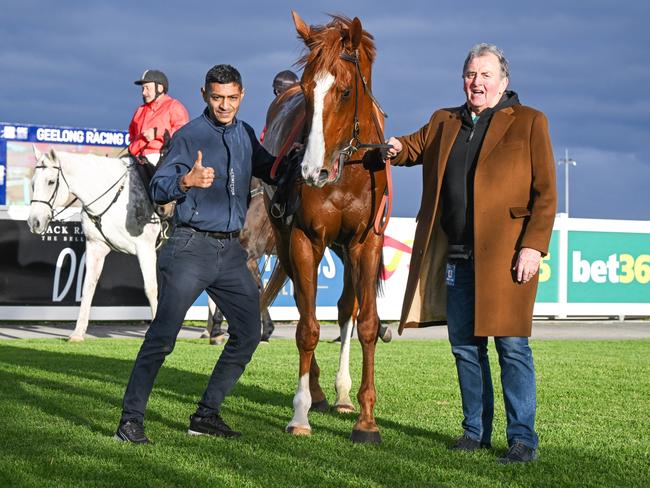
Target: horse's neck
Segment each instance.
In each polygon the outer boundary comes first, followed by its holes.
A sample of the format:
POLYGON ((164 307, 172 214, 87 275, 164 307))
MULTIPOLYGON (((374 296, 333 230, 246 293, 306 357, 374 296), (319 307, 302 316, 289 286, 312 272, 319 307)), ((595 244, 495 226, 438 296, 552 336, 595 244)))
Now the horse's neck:
POLYGON ((125 165, 118 159, 97 157, 68 153, 59 153, 59 159, 63 175, 69 187, 71 193, 75 195, 84 204, 89 204, 103 195, 126 171, 125 165))

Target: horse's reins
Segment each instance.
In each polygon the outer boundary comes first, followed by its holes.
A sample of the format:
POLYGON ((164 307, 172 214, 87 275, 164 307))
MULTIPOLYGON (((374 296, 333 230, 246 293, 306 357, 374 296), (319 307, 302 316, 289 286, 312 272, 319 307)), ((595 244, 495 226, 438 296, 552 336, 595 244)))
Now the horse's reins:
MULTIPOLYGON (((375 144, 367 143, 362 143, 359 138, 360 127, 358 113, 359 94, 358 81, 360 77, 364 88, 364 91, 370 98, 375 107, 376 107, 385 119, 388 116, 372 93, 367 84, 367 81, 361 71, 358 50, 354 50, 354 54, 350 54, 344 51, 340 54, 340 58, 346 61, 351 62, 355 65, 355 109, 354 113, 352 138, 346 147, 340 151, 340 155, 348 159, 351 157, 354 152, 364 149, 379 149, 381 153, 385 154, 392 146, 384 143, 375 144)), ((383 159, 386 175, 387 184, 374 221, 374 231, 378 234, 383 234, 388 224, 392 210, 392 180, 390 159, 387 157, 383 159)), ((382 139, 382 130, 373 110, 372 118, 380 140, 382 139)))
POLYGON ((108 189, 93 201, 86 205, 82 205, 82 211, 86 213, 86 214, 105 240, 111 249, 119 252, 119 250, 110 240, 103 231, 101 222, 101 218, 112 206, 116 202, 123 190, 126 182, 126 176, 128 173, 128 168, 125 171, 116 182, 111 185, 108 189), (90 214, 88 207, 102 198, 120 182, 121 184, 113 199, 101 213, 97 214, 90 214))

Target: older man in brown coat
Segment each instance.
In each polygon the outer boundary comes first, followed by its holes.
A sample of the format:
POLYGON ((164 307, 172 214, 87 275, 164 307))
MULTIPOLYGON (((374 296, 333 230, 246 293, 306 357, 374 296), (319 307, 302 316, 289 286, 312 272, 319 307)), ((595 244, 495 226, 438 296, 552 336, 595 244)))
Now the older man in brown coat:
POLYGON ((554 160, 545 116, 541 112, 520 104, 516 93, 506 90, 509 80, 508 63, 502 51, 494 45, 480 44, 470 50, 463 67, 464 92, 468 100, 461 107, 437 110, 426 125, 412 135, 387 140, 393 147, 389 153, 396 165, 423 164, 423 191, 400 325, 400 329, 447 323, 450 341, 457 368, 463 408, 463 433, 451 448, 468 451, 490 446, 494 403, 486 338, 493 335, 499 358, 507 421, 508 452, 500 461, 505 463, 533 461, 537 456, 538 438, 534 428, 536 405, 535 371, 528 341, 531 332, 540 258, 547 253, 555 214, 556 194, 554 160))

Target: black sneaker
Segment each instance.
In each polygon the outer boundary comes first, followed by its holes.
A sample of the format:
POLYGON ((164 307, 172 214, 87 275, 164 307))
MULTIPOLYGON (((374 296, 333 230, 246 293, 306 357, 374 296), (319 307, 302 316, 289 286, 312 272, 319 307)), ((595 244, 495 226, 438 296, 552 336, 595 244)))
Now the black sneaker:
POLYGON ((140 444, 151 444, 150 440, 145 436, 143 424, 136 421, 128 421, 124 422, 121 422, 115 434, 114 438, 122 442, 126 442, 140 444))
POLYGON ((224 422, 220 415, 216 413, 207 417, 201 417, 196 414, 190 415, 190 425, 188 431, 188 435, 211 435, 221 437, 232 438, 241 436, 241 433, 233 430, 224 422))
POLYGON ((450 450, 469 451, 475 451, 481 449, 491 449, 491 443, 485 443, 472 439, 465 434, 458 438, 449 448, 450 450))
POLYGON ((498 459, 498 462, 502 464, 519 463, 524 463, 534 461, 537 459, 537 454, 536 449, 531 448, 520 442, 515 442, 509 449, 504 457, 498 459))

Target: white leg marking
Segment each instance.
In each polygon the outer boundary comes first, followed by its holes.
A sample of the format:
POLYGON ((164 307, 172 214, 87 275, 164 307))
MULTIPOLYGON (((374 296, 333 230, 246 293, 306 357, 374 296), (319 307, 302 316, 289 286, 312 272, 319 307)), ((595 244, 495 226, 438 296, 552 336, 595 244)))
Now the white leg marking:
POLYGON ((106 255, 111 251, 104 243, 92 241, 87 241, 86 246, 86 268, 79 314, 75 329, 70 337, 71 342, 82 341, 87 330, 91 306, 92 301, 98 281, 102 271, 106 255))
POLYGON ((296 393, 293 400, 294 411, 294 415, 287 427, 299 427, 309 429, 311 430, 308 419, 308 414, 312 401, 309 386, 309 373, 306 373, 299 379, 296 393))
POLYGON ((335 381, 336 397, 335 407, 340 406, 351 406, 353 405, 349 395, 351 390, 351 379, 349 367, 351 362, 349 358, 350 352, 351 334, 353 326, 353 320, 351 317, 341 329, 341 346, 339 360, 339 367, 335 381))
POLYGON ((334 76, 330 73, 325 71, 318 74, 315 79, 316 83, 314 90, 314 112, 306 149, 301 168, 302 175, 305 180, 310 183, 314 183, 318 180, 318 176, 323 166, 325 154, 325 146, 323 124, 324 100, 327 93, 332 86, 335 80, 334 76))

